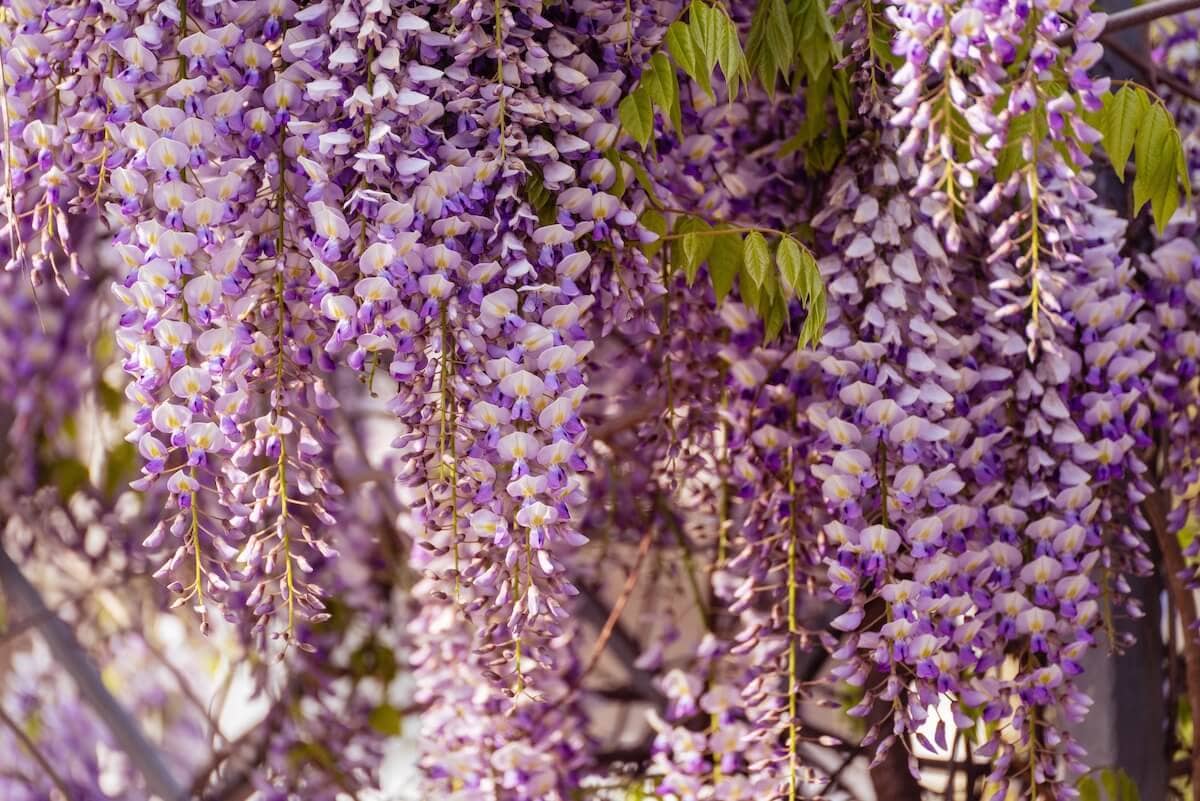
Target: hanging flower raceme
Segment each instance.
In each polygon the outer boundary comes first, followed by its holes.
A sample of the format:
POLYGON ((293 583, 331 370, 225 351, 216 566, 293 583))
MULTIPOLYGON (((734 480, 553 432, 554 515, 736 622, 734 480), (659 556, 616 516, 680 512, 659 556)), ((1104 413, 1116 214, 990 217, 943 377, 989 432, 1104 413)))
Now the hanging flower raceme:
POLYGON ((338 493, 321 462, 332 438, 324 417, 336 405, 311 367, 333 366, 316 355, 325 322, 312 306, 306 248, 315 225, 295 198, 305 174, 301 166, 309 130, 292 43, 312 34, 320 16, 284 10, 261 17, 262 38, 217 6, 191 12, 182 4, 179 10, 164 6, 147 17, 138 37, 118 28, 103 51, 120 86, 107 82, 109 107, 105 122, 108 177, 95 188, 115 229, 115 250, 125 273, 115 290, 125 307, 117 337, 133 380, 125 393, 138 408, 130 438, 146 462, 139 489, 165 483, 174 510, 146 540, 154 548, 170 533, 179 543, 160 574, 204 615, 208 598, 222 598, 235 584, 253 587, 225 615, 253 620, 253 633, 266 634, 268 620, 278 611, 287 621, 271 635, 290 639, 298 615, 321 615, 320 590, 305 581, 315 551, 331 552, 312 527, 331 526, 338 493))
POLYGON ((889 101, 894 110, 890 123, 905 133, 898 150, 901 157, 921 159, 915 192, 930 196, 942 210, 932 220, 950 252, 957 253, 965 238, 977 235, 983 220, 1003 205, 1003 199, 1017 195, 1024 201, 1011 211, 1010 223, 1030 227, 1034 232, 1018 265, 1026 275, 1035 311, 1045 242, 1039 242, 1039 218, 1054 213, 1038 189, 1046 171, 1074 175, 1091 162, 1085 152, 1101 137, 1084 119, 1085 112, 1098 111, 1110 81, 1090 77, 1089 70, 1102 56, 1102 48, 1095 40, 1103 29, 1105 15, 1092 12, 1090 3, 1056 4, 990 4, 969 1, 957 3, 897 2, 888 7, 889 20, 897 27, 892 49, 904 61, 891 77, 898 91, 889 101), (1063 35, 1069 36, 1070 46, 1058 43, 1063 35))
MULTIPOLYGON (((578 660, 568 639, 556 651, 557 662, 548 668, 530 661, 522 667, 522 676, 538 694, 538 700, 524 694, 513 700, 495 691, 495 678, 477 652, 477 643, 461 622, 461 609, 449 598, 423 603, 407 629, 415 647, 411 657, 416 676, 415 701, 428 707, 421 720, 422 736, 438 746, 423 748, 421 765, 427 790, 447 799, 508 799, 530 801, 569 799, 588 764, 588 745, 580 702, 571 699, 568 679, 578 668, 578 660)), ((442 573, 451 557, 447 553, 432 558, 421 552, 416 566, 442 573)), ((418 589, 432 593, 441 581, 436 576, 424 580, 418 589)))
POLYGON ((964 530, 976 523, 978 512, 970 506, 954 456, 974 429, 955 399, 978 380, 967 360, 968 346, 944 327, 955 313, 950 297, 954 274, 931 221, 906 195, 913 177, 905 163, 898 164, 880 152, 863 151, 858 174, 848 169, 836 177, 826 208, 813 222, 829 243, 822 265, 830 296, 830 324, 814 358, 823 399, 807 407, 807 418, 817 431, 811 471, 830 514, 822 529, 830 548, 825 571, 830 593, 849 608, 830 625, 846 633, 833 655, 839 660, 832 675, 864 689, 863 699, 850 714, 873 717, 865 743, 876 744, 880 756, 900 737, 921 728, 942 693, 960 693, 965 678, 979 669, 966 626, 954 637, 954 623, 975 612, 972 598, 952 578, 960 569, 964 530))
POLYGON ((619 321, 643 300, 638 285, 655 277, 632 261, 624 284, 612 289, 606 250, 637 234, 635 219, 619 199, 589 180, 586 165, 600 162, 617 137, 610 107, 588 105, 595 85, 620 79, 618 59, 609 46, 597 50, 594 33, 612 37, 625 10, 592 8, 586 19, 567 6, 552 27, 536 5, 505 5, 466 14, 467 7, 413 9, 388 20, 348 4, 334 20, 335 37, 324 46, 331 79, 307 88, 323 96, 366 84, 343 104, 344 121, 332 121, 316 136, 320 150, 341 157, 344 170, 322 170, 323 189, 311 189, 310 212, 318 222, 321 250, 314 254, 323 313, 334 329, 323 347, 364 372, 373 387, 390 376, 398 388, 388 404, 406 430, 395 443, 408 462, 399 480, 425 489, 423 545, 453 556, 437 593, 456 599, 479 628, 477 647, 488 646, 493 672, 510 688, 523 689, 522 662, 553 662, 544 644, 558 635, 574 589, 565 569, 570 553, 581 544, 576 509, 581 499, 580 471, 586 469, 579 408, 586 390, 587 320, 597 303, 619 321), (552 47, 529 39, 556 30, 552 47), (346 61, 343 55, 365 49, 369 58, 346 61), (556 33, 579 28, 573 40, 556 33))
POLYGON ((417 587, 442 623, 416 627, 418 677, 437 685, 469 672, 478 721, 462 728, 429 716, 430 753, 467 749, 463 742, 489 732, 484 764, 429 776, 447 792, 477 790, 503 752, 517 759, 504 774, 536 773, 539 790, 509 777, 481 789, 506 798, 544 797, 551 787, 566 792, 571 759, 556 760, 535 771, 518 756, 543 748, 544 707, 553 708, 571 656, 563 652, 574 585, 568 572, 572 554, 582 543, 578 508, 584 497, 580 474, 587 469, 581 418, 591 315, 597 307, 620 326, 637 312, 656 276, 637 255, 620 266, 625 280, 617 282, 611 253, 639 234, 632 212, 587 173, 617 141, 613 102, 595 104, 595 88, 620 82, 623 65, 610 41, 624 34, 622 5, 543 9, 537 4, 421 6, 396 13, 346 3, 329 19, 330 37, 304 44, 304 58, 326 74, 305 84, 306 95, 327 111, 310 133, 319 156, 304 163, 312 183, 305 196, 314 227, 312 258, 317 302, 328 327, 321 351, 360 370, 372 391, 383 393, 402 428, 394 444, 403 460, 399 481, 420 491, 418 543, 435 575, 417 587), (441 658, 444 624, 474 624, 455 639, 470 657, 441 658), (501 726, 500 716, 515 706, 516 721, 501 726))
MULTIPOLYGON (((1003 699, 1019 697, 1028 707, 1014 722, 1024 733, 1020 741, 1036 771, 1028 780, 1035 787, 1050 787, 1070 781, 1059 766, 1065 757, 1068 770, 1078 769, 1076 753, 1064 723, 1081 718, 1090 702, 1072 685, 1083 651, 1094 643, 1094 630, 1112 622, 1101 614, 1099 595, 1120 599, 1129 592, 1124 575, 1149 569, 1140 515, 1127 515, 1148 493, 1140 454, 1148 444, 1145 370, 1153 359, 1145 348, 1148 326, 1135 320, 1142 306, 1127 262, 1119 255, 1124 225, 1112 215, 1063 199, 1060 224, 1076 232, 1077 249, 1056 267, 1062 314, 1054 316, 1038 358, 1030 362, 1017 335, 998 326, 986 328, 979 344, 980 398, 992 399, 971 412, 981 431, 1005 432, 988 447, 994 457, 972 470, 980 492, 991 499, 986 518, 1000 540, 989 547, 995 557, 1005 554, 1000 581, 1012 588, 994 595, 998 642, 1025 642, 1018 673, 1011 681, 995 683, 987 690, 1003 699), (1079 356, 1066 350, 1073 341, 1085 343, 1079 356)), ((982 305, 997 322, 1016 312, 1002 277, 982 305)), ((999 765, 1019 758, 1011 745, 1000 745, 999 765)), ((1012 277, 1011 266, 996 258, 993 273, 1012 277)), ((1131 600, 1130 612, 1140 614, 1131 600)))
MULTIPOLYGON (((665 717, 652 716, 655 783, 659 792, 681 798, 797 797, 822 785, 805 755, 798 709, 802 699, 801 678, 817 640, 803 627, 822 605, 813 603, 811 577, 819 524, 793 510, 819 505, 819 482, 812 480, 804 457, 814 430, 802 424, 810 360, 785 338, 777 347, 760 347, 765 327, 743 304, 727 301, 715 320, 708 292, 675 269, 677 241, 652 244, 667 287, 657 334, 639 345, 645 365, 620 379, 629 383, 628 404, 635 409, 648 398, 663 398, 664 410, 632 428, 630 444, 640 456, 621 472, 648 469, 647 483, 655 486, 663 541, 684 550, 680 592, 691 593, 708 630, 689 663, 660 677, 668 705, 665 717), (696 578, 713 574, 711 603, 731 613, 708 617, 696 578), (675 503, 696 513, 707 525, 683 527, 672 507, 675 503), (711 564, 690 561, 711 552, 711 564)), ((779 174, 801 171, 803 159, 777 153, 785 146, 778 134, 797 124, 797 105, 772 103, 765 92, 751 91, 734 101, 726 100, 722 83, 714 82, 717 101, 696 91, 682 110, 684 129, 698 131, 677 141, 664 132, 663 158, 649 167, 674 215, 698 217, 709 224, 752 225, 788 231, 798 222, 796 209, 810 202, 804 182, 780 180, 779 174)), ((654 666, 664 644, 654 643, 643 656, 644 664, 654 666)), ((606 505, 597 509, 597 526, 614 519, 606 505)), ((634 508, 632 499, 616 508, 634 508)))
POLYGON ((111 131, 105 120, 113 108, 111 98, 126 87, 104 73, 112 51, 105 44, 114 22, 83 2, 55 3, 32 2, 8 6, 0 20, 0 114, 4 127, 0 164, 4 164, 0 195, 0 236, 6 243, 0 254, 4 270, 18 270, 38 286, 50 278, 65 292, 69 289, 67 275, 82 272, 69 217, 94 207, 112 162, 111 131))

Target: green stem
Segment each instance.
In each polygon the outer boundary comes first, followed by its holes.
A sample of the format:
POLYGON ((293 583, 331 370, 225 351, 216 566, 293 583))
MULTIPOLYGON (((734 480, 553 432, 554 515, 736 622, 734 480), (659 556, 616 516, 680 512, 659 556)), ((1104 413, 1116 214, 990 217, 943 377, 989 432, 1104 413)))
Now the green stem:
MULTIPOLYGON (((199 534, 200 529, 198 505, 199 501, 199 494, 194 489, 190 494, 190 515, 189 536, 194 552, 194 590, 198 605, 203 607, 205 603, 202 583, 203 573, 200 538, 199 534)), ((192 467, 189 474, 193 481, 196 481, 196 468, 192 467)))
POLYGON ((461 587, 460 572, 460 558, 458 492, 458 460, 456 448, 456 411, 453 384, 453 356, 449 351, 448 343, 451 337, 447 303, 443 301, 440 310, 441 341, 442 353, 439 375, 439 385, 441 424, 439 432, 440 448, 439 457, 443 466, 448 464, 451 499, 452 541, 454 572, 454 600, 458 602, 461 587), (447 449, 449 453, 449 462, 444 459, 447 449))
POLYGON ((503 49, 505 34, 503 22, 503 11, 502 0, 494 0, 494 41, 496 52, 496 79, 498 86, 498 122, 497 127, 499 134, 499 153, 501 164, 506 159, 506 98, 504 93, 505 81, 503 66, 503 49))
MULTIPOLYGON (((277 250, 277 268, 274 287, 278 318, 275 398, 277 404, 282 404, 284 389, 284 362, 286 350, 286 318, 287 312, 284 275, 286 270, 285 237, 286 209, 286 175, 285 128, 281 124, 277 141, 279 168, 279 178, 276 196, 277 214, 276 246, 277 250)), ((285 582, 287 593, 287 618, 286 641, 290 643, 295 629, 295 585, 290 533, 287 523, 288 519, 287 448, 285 437, 280 433, 280 450, 276 466, 276 478, 280 500, 280 516, 278 528, 282 533, 282 542, 285 564, 285 582)), ((275 412, 277 421, 281 410, 277 406, 275 412)))
POLYGON ((788 681, 788 801, 796 801, 798 794, 798 733, 797 726, 799 682, 798 671, 798 657, 795 636, 798 629, 797 608, 798 585, 797 578, 797 506, 794 458, 794 446, 789 449, 788 468, 788 489, 791 507, 789 517, 789 537, 787 559, 788 681))

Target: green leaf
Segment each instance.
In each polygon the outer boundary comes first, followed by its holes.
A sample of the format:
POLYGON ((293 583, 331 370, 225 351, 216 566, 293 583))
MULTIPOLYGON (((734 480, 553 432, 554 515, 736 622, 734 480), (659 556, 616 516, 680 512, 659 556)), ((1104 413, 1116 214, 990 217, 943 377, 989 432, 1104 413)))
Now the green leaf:
POLYGON ((1118 776, 1119 792, 1118 801, 1140 801, 1140 794, 1136 785, 1130 776, 1123 770, 1117 770, 1118 776))
POLYGON ((759 231, 752 231, 745 238, 743 244, 743 256, 746 272, 756 287, 762 287, 767 279, 771 264, 769 248, 764 236, 759 231))
POLYGON ((1157 159, 1153 148, 1166 146, 1166 131, 1152 122, 1148 114, 1136 131, 1134 159, 1136 171, 1133 190, 1135 215, 1149 201, 1154 183, 1152 174, 1157 164, 1161 163, 1161 159, 1157 159))
POLYGON ((786 81, 790 70, 792 60, 795 54, 795 46, 785 0, 766 0, 765 4, 767 9, 765 17, 766 23, 765 40, 768 51, 786 81))
POLYGON ((625 129, 639 144, 643 149, 647 146, 653 133, 654 123, 653 109, 649 93, 640 85, 623 99, 618 105, 618 114, 622 125, 625 129))
MULTIPOLYGON (((756 294, 755 308, 764 325, 764 342, 769 343, 777 338, 788 318, 786 302, 782 296, 777 274, 774 270, 768 270, 761 285, 756 294)), ((753 282, 743 282, 743 291, 745 286, 753 282)))
POLYGON ((694 283, 700 264, 707 255, 706 251, 711 248, 711 240, 707 237, 694 232, 684 235, 679 241, 680 262, 685 274, 686 279, 689 286, 694 283))
POLYGON ((677 20, 670 25, 665 35, 665 41, 669 52, 674 61, 687 74, 695 78, 698 71, 700 60, 699 54, 687 23, 677 20))
POLYGON ((1115 771, 1109 768, 1104 768, 1099 774, 1101 782, 1104 788, 1109 801, 1117 801, 1119 798, 1119 782, 1118 777, 1115 771))
POLYGON ((797 343, 798 347, 815 346, 822 338, 825 327, 827 314, 826 297, 823 288, 808 305, 806 318, 801 330, 797 343))
POLYGON ((803 128, 796 134, 784 141, 777 152, 777 158, 783 159, 801 149, 812 141, 811 134, 803 128))
POLYGON ((665 53, 658 52, 652 57, 650 69, 643 75, 642 82, 648 89, 654 102, 660 108, 675 130, 680 131, 682 126, 679 88, 675 70, 665 53))
POLYGON ((727 85, 729 98, 733 99, 737 96, 740 82, 743 78, 748 81, 747 65, 744 53, 742 49, 737 26, 727 15, 723 9, 718 9, 717 13, 720 29, 720 49, 718 55, 718 60, 727 85))
POLYGON ((647 198, 650 203, 661 208, 661 203, 657 198, 658 190, 650 176, 641 162, 623 154, 621 157, 625 163, 629 165, 634 174, 635 179, 647 194, 647 198))
POLYGON ((625 171, 622 162, 621 155, 615 150, 611 149, 605 152, 606 159, 614 166, 614 173, 615 177, 613 185, 608 191, 618 198, 623 197, 627 188, 626 183, 625 171))
POLYGON ((709 96, 714 96, 711 84, 711 68, 706 69, 691 28, 683 21, 675 21, 668 29, 666 36, 666 43, 671 56, 690 78, 697 82, 709 96))
POLYGON ((790 18, 795 40, 800 42, 819 36, 821 29, 820 25, 813 12, 814 0, 800 0, 790 4, 790 18))
POLYGON ((787 302, 776 292, 771 298, 763 316, 764 324, 764 342, 769 343, 777 339, 788 319, 787 302))
POLYGON ((1100 793, 1099 788, 1095 781, 1089 776, 1085 776, 1078 781, 1076 788, 1079 793, 1079 801, 1100 801, 1100 793))
POLYGON ((377 732, 386 736, 400 736, 403 732, 403 715, 401 711, 393 706, 386 704, 370 710, 368 721, 370 726, 377 732))
POLYGON ((723 13, 699 0, 693 0, 689 8, 689 25, 695 45, 700 57, 697 64, 704 74, 711 75, 723 48, 723 13))
POLYGON ((781 241, 776 254, 777 265, 786 285, 798 294, 804 283, 802 261, 803 257, 801 248, 791 237, 784 237, 781 241))
POLYGON ((76 491, 87 485, 89 478, 89 472, 87 468, 81 461, 71 458, 64 458, 51 463, 49 470, 51 481, 57 489, 60 497, 64 501, 70 499, 76 491))
POLYGON ((1143 92, 1126 84, 1106 104, 1099 120, 1104 149, 1119 179, 1124 183, 1126 167, 1138 133, 1150 109, 1149 99, 1143 92))
POLYGON ((840 136, 830 136, 820 137, 806 153, 806 167, 811 170, 819 172, 827 172, 831 170, 842 153, 843 143, 840 136))
POLYGON ((708 259, 708 272, 718 303, 722 302, 731 290, 735 279, 741 270, 743 259, 743 247, 741 238, 736 232, 709 237, 713 240, 708 259))
POLYGON ((791 27, 797 51, 804 66, 808 78, 812 80, 825 71, 835 58, 835 46, 831 24, 824 4, 818 0, 802 0, 791 5, 791 27))
POLYGON ((819 40, 808 39, 803 42, 799 49, 800 55, 809 76, 813 77, 821 73, 829 63, 831 52, 827 42, 819 40))
MULTIPOLYGON (((658 82, 657 67, 657 62, 653 56, 644 66, 637 86, 646 92, 653 106, 664 107, 669 104, 669 97, 664 89, 658 82)), ((656 52, 655 56, 660 55, 656 52)))
POLYGON ((1169 111, 1160 104, 1153 104, 1137 131, 1135 146, 1134 213, 1138 213, 1148 200, 1151 205, 1151 210, 1160 234, 1179 205, 1179 176, 1177 172, 1179 138, 1169 111))
POLYGON ((788 235, 782 239, 776 257, 780 273, 789 288, 808 305, 823 291, 818 266, 812 255, 788 235))
POLYGON ((809 77, 805 92, 806 113, 804 122, 801 128, 805 133, 809 142, 815 141, 820 137, 829 133, 828 127, 827 101, 832 80, 832 73, 825 71, 817 75, 809 77))
POLYGON ((1159 234, 1164 233, 1164 229, 1180 206, 1180 195, 1178 187, 1173 174, 1170 181, 1151 197, 1151 211, 1159 234))
POLYGON ((756 285, 754 281, 747 276, 744 263, 743 268, 740 274, 739 285, 739 292, 742 302, 750 309, 755 311, 759 308, 762 291, 760 287, 756 285))
POLYGON ((654 209, 648 209, 641 215, 640 222, 643 227, 658 235, 658 239, 652 242, 644 243, 641 247, 644 253, 649 257, 653 257, 662 249, 664 242, 662 238, 667 234, 668 226, 666 219, 663 214, 654 209))
POLYGON ((1025 139, 1032 135, 1035 111, 1031 110, 1023 113, 1012 119, 1008 128, 1007 137, 998 157, 995 173, 996 181, 1002 183, 1008 180, 1021 166, 1024 161, 1024 156, 1023 152, 1025 139))
POLYGON ((793 54, 791 46, 792 34, 784 0, 764 0, 756 5, 747 39, 746 55, 749 67, 759 80, 770 96, 774 96, 778 75, 783 72, 785 81, 790 77, 793 54), (777 25, 777 14, 782 10, 785 35, 773 28, 777 25), (783 35, 789 44, 786 53, 780 53, 777 47, 783 35))
POLYGON ((701 263, 707 258, 712 246, 713 237, 707 234, 712 228, 704 221, 694 216, 681 216, 675 226, 675 233, 681 235, 673 249, 672 255, 675 268, 683 271, 689 284, 693 284, 701 263))

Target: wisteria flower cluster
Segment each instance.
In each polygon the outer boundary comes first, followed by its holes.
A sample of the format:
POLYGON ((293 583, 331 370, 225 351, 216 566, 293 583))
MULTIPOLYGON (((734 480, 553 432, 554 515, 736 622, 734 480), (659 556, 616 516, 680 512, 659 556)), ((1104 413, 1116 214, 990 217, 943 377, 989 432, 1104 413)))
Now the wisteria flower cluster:
MULTIPOLYGON (((1114 82, 1099 69, 1110 19, 1085 0, 1032 2, 495 0, 379 3, 372 0, 4 0, 0 5, 3 183, 0 188, 0 419, 5 425, 0 503, 27 560, 46 504, 103 506, 121 575, 149 572, 204 631, 233 631, 260 692, 276 697, 247 785, 264 798, 332 799, 378 783, 385 739, 399 728, 401 693, 420 716, 422 792, 444 800, 562 801, 596 785, 678 801, 807 798, 836 791, 842 772, 815 756, 841 747, 917 787, 923 753, 967 751, 984 798, 1072 799, 1089 765, 1076 733, 1092 702, 1079 683, 1089 648, 1129 646, 1118 623, 1144 614, 1130 580, 1160 571, 1184 624, 1186 666, 1200 680, 1193 587, 1200 583, 1200 538, 1180 546, 1196 501, 1200 248, 1189 186, 1200 170, 1195 98, 1114 82), (645 719, 640 746, 607 749, 601 731, 622 693, 603 685, 615 652, 645 719), (117 425, 124 443, 86 461, 60 452, 117 425), (823 730, 807 713, 837 704, 861 729, 823 730), (1132 204, 1104 189, 1103 170, 1123 176, 1133 152, 1132 204), (88 405, 105 409, 103 425, 79 429, 88 405), (91 489, 102 467, 120 480, 91 489)), ((1157 23, 1151 57, 1178 90, 1197 78, 1195 16, 1157 23)), ((68 777, 87 799, 137 777, 91 760, 68 777)), ((40 651, 15 665, 35 685, 46 668, 40 651)), ((216 793, 232 771, 221 767, 194 784, 216 793)), ((56 749, 107 736, 72 727, 56 749)), ((5 715, 28 718, 24 694, 5 715)))

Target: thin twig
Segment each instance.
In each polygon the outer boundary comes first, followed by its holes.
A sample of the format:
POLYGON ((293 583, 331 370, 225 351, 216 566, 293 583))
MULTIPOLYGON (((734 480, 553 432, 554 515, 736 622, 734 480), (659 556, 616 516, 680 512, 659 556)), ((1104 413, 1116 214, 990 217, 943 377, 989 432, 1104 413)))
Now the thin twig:
POLYGON ((581 685, 584 679, 595 667, 604 651, 623 612, 638 582, 642 565, 650 549, 655 529, 648 526, 641 539, 633 565, 603 627, 600 632, 576 684, 581 685))
POLYGON ((253 775, 268 752, 272 733, 278 730, 278 719, 287 706, 295 702, 301 688, 298 678, 293 676, 274 700, 260 721, 237 738, 226 742, 224 747, 214 752, 205 767, 198 771, 191 783, 189 796, 207 801, 237 801, 253 792, 253 775), (218 777, 223 770, 226 775, 218 777))
MULTIPOLYGON (((630 687, 645 700, 660 706, 665 705, 667 699, 655 683, 652 674, 637 667, 635 663, 640 655, 641 647, 635 638, 631 635, 617 622, 613 627, 607 648, 624 664, 630 675, 630 687)), ((587 589, 581 587, 580 599, 580 612, 583 617, 601 625, 611 616, 611 612, 600 599, 587 589)))
POLYGON ((162 651, 144 631, 138 631, 140 638, 150 654, 171 674, 184 698, 196 708, 205 719, 211 729, 210 733, 216 738, 227 741, 220 728, 218 719, 212 715, 209 708, 191 686, 187 676, 182 670, 171 661, 167 654, 162 651))
POLYGON ((10 598, 37 621, 37 628, 58 661, 74 679, 82 696, 105 724, 126 755, 142 774, 150 791, 168 801, 181 801, 186 797, 156 749, 146 737, 137 723, 105 687, 97 670, 69 627, 47 608, 45 601, 4 550, 0 547, 0 583, 10 598))
POLYGON ((70 801, 72 797, 69 787, 38 748, 34 742, 15 720, 10 717, 0 704, 0 720, 9 728, 62 794, 66 801, 70 801))
POLYGON ((841 780, 842 775, 856 758, 860 756, 864 750, 863 746, 859 745, 849 752, 837 768, 829 775, 824 784, 825 790, 836 785, 845 788, 841 780))

